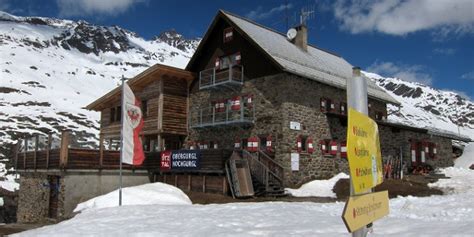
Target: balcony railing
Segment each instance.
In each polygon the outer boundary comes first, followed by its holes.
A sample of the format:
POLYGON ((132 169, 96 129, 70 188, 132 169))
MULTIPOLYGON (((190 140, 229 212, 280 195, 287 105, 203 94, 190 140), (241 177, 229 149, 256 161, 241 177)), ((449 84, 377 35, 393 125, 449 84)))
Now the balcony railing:
POLYGON ((230 103, 226 103, 225 110, 221 111, 216 110, 214 106, 198 109, 191 112, 190 121, 190 126, 193 128, 200 128, 217 126, 234 125, 253 125, 255 118, 255 107, 250 105, 244 105, 242 99, 240 109, 236 110, 231 109, 230 103))
POLYGON ((228 69, 220 70, 216 70, 216 68, 212 68, 201 71, 199 77, 199 88, 202 89, 217 87, 221 85, 243 85, 244 71, 243 66, 237 65, 231 65, 228 69))

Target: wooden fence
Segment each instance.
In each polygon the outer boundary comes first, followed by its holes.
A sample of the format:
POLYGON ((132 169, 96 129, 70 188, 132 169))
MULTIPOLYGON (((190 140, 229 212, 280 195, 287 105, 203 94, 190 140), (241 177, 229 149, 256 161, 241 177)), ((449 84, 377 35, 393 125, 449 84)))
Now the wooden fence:
MULTIPOLYGON (((19 150, 20 145, 18 142, 15 155, 15 161, 16 169, 20 171, 25 170, 58 169, 119 169, 120 153, 119 151, 76 148, 70 148, 69 135, 66 131, 61 135, 61 140, 59 148, 51 149, 51 136, 49 136, 47 144, 42 148, 47 147, 43 151, 38 146, 38 137, 35 137, 36 142, 34 147, 28 147, 27 142, 24 142, 24 147, 23 152, 19 150)), ((230 157, 232 151, 219 149, 210 149, 208 150, 201 150, 202 158, 200 162, 200 169, 186 172, 189 173, 224 173, 226 160, 230 157)), ((143 169, 159 171, 160 167, 160 152, 145 152, 145 159, 142 165, 136 166, 125 164, 122 165, 123 169, 143 169)), ((184 172, 171 170, 165 173, 184 172)))
MULTIPOLYGON (((25 139, 23 151, 20 151, 20 143, 17 144, 15 156, 15 165, 17 170, 59 169, 118 169, 120 164, 120 153, 119 151, 72 148, 69 147, 69 135, 67 132, 63 132, 61 139, 60 147, 52 149, 51 144, 52 138, 50 134, 44 150, 40 150, 38 144, 38 136, 34 137, 35 144, 33 149, 28 150, 28 143, 25 139)), ((160 156, 160 152, 147 152, 145 155, 145 160, 142 165, 138 166, 123 164, 123 169, 155 169, 159 168, 160 156)))

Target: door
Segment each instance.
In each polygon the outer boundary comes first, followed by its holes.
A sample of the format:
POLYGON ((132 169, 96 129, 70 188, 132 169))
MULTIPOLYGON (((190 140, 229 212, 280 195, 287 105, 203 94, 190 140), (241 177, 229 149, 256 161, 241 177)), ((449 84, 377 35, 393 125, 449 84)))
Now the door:
POLYGON ((51 218, 56 219, 58 215, 58 202, 59 198, 60 180, 60 176, 48 176, 49 190, 50 188, 49 197, 49 202, 48 217, 51 218))

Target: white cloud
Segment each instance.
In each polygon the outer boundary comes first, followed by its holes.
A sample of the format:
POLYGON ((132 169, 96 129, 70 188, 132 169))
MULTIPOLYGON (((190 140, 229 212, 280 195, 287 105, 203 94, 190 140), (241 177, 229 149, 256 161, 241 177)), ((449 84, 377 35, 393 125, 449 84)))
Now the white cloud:
POLYGON ((355 34, 366 32, 379 32, 392 35, 403 35, 422 30, 435 30, 437 37, 445 37, 451 34, 460 35, 474 33, 474 1, 470 0, 364 0, 352 0, 350 1, 338 0, 334 3, 333 8, 336 19, 341 22, 341 28, 355 34))
POLYGON ((370 65, 367 69, 367 71, 379 74, 383 76, 394 77, 399 78, 403 80, 412 82, 416 82, 427 85, 431 85, 433 78, 429 74, 424 71, 424 67, 419 65, 410 65, 398 64, 391 62, 381 62, 377 61, 370 65))
POLYGON ((284 11, 287 7, 287 9, 291 9, 293 7, 291 3, 287 4, 288 5, 283 4, 279 6, 273 8, 269 10, 265 11, 264 10, 261 6, 257 7, 257 9, 253 10, 246 15, 247 18, 255 20, 264 19, 268 18, 278 13, 284 11))
POLYGON ((131 8, 134 4, 146 2, 146 0, 56 0, 59 10, 59 16, 77 16, 98 14, 109 15, 117 15, 126 11, 131 8))
POLYGON ((433 53, 440 55, 453 55, 455 54, 457 50, 453 48, 435 48, 434 50, 433 48, 433 53))
POLYGON ((469 71, 471 72, 466 73, 461 76, 462 79, 474 80, 474 71, 469 71))

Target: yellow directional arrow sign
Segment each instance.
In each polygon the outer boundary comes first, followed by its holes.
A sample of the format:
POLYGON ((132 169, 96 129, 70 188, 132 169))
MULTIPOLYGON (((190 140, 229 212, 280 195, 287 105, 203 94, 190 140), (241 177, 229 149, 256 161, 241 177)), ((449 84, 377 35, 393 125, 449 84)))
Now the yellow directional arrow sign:
POLYGON ((351 180, 355 194, 359 194, 370 190, 370 189, 383 182, 382 169, 382 164, 378 128, 377 123, 367 116, 349 107, 347 139, 347 151, 351 180))
POLYGON ((345 206, 342 217, 345 224, 349 232, 353 232, 380 218, 389 214, 389 206, 388 191, 379 192, 350 197, 345 206))

